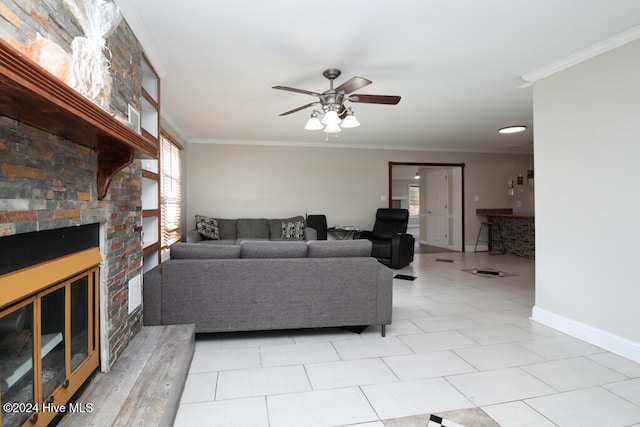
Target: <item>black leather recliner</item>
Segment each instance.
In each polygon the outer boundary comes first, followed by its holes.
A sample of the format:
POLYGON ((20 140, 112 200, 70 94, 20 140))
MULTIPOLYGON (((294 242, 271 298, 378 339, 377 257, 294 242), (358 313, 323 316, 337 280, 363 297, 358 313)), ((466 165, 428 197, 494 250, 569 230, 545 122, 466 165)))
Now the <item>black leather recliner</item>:
POLYGON ((407 209, 381 208, 376 211, 376 220, 372 231, 361 231, 356 238, 363 239, 369 239, 372 243, 372 256, 377 258, 380 262, 394 269, 400 269, 410 264, 414 259, 415 240, 413 236, 406 233, 409 217, 409 213, 407 209))
POLYGON ((317 240, 327 240, 328 230, 326 216, 324 215, 311 215, 307 214, 306 219, 307 226, 316 230, 317 234, 317 240))

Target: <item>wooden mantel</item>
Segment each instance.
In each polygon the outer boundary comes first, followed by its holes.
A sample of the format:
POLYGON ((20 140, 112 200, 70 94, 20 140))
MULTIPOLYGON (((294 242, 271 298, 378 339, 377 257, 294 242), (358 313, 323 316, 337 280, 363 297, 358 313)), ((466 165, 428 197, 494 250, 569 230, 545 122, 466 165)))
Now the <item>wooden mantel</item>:
POLYGON ((96 150, 98 154, 97 193, 98 200, 106 196, 112 177, 136 158, 158 158, 158 144, 146 138, 129 128, 100 107, 51 74, 46 70, 9 45, 6 41, 0 39, 0 114, 96 150))

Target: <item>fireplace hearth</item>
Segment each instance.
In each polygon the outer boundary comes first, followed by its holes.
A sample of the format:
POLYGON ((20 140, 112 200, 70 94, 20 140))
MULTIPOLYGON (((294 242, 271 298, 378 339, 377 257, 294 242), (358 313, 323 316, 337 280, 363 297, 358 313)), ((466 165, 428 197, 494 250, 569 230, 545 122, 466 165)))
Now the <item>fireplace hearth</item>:
POLYGON ((0 245, 3 255, 8 244, 14 250, 0 264, 0 311, 0 399, 2 403, 1 426, 46 425, 56 416, 79 388, 97 368, 99 363, 99 345, 98 302, 100 251, 98 246, 99 224, 0 238, 0 245), (31 247, 31 251, 20 248, 31 247))

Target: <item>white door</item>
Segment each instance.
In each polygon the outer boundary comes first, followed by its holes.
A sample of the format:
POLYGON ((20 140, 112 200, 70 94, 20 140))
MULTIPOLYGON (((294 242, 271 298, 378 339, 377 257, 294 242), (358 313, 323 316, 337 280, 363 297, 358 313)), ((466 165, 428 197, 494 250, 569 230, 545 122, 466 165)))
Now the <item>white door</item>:
POLYGON ((448 236, 449 230, 449 181, 448 170, 443 169, 428 170, 426 184, 426 211, 427 244, 438 247, 449 248, 449 240, 448 236))

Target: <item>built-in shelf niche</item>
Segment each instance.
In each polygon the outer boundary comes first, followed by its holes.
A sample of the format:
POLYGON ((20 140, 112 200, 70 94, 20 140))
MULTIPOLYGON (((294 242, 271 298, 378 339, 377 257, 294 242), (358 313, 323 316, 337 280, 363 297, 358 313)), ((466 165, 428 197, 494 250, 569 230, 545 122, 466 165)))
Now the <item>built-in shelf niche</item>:
MULTIPOLYGON (((142 165, 143 170, 142 179, 142 204, 143 226, 143 271, 147 271, 159 263, 161 246, 160 237, 160 186, 159 163, 157 159, 143 160, 142 165)), ((160 80, 145 54, 141 61, 141 80, 142 84, 141 97, 141 131, 144 136, 156 140, 159 146, 160 128, 160 80)))
POLYGON ((154 70, 150 66, 146 59, 141 63, 142 86, 145 90, 150 98, 157 103, 159 102, 158 78, 154 70))
POLYGON ((142 86, 141 109, 141 126, 143 133, 157 140, 159 137, 159 116, 160 94, 159 79, 150 64, 146 56, 143 56, 141 63, 141 72, 142 76, 141 80, 142 86))
POLYGON ((159 204, 158 197, 158 184, 156 180, 144 177, 143 176, 142 185, 142 209, 145 211, 158 209, 159 204))
POLYGON ((142 181, 142 226, 144 265, 145 272, 150 265, 148 260, 155 258, 159 260, 160 254, 160 215, 159 192, 159 176, 157 172, 157 160, 152 161, 147 161, 143 164, 142 181))
POLYGON ((158 256, 154 253, 153 254, 146 256, 143 257, 143 272, 145 273, 150 270, 159 265, 160 264, 160 260, 158 256))
POLYGON ((143 97, 141 103, 141 128, 149 134, 152 137, 157 139, 159 135, 158 128, 158 113, 156 107, 150 103, 147 99, 143 97))
POLYGON ((143 228, 144 232, 143 243, 143 249, 147 248, 158 243, 159 239, 158 229, 159 225, 159 216, 151 216, 149 217, 143 217, 143 228))

